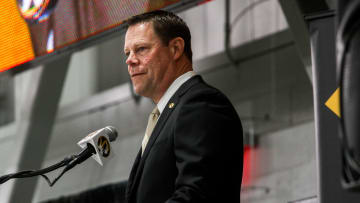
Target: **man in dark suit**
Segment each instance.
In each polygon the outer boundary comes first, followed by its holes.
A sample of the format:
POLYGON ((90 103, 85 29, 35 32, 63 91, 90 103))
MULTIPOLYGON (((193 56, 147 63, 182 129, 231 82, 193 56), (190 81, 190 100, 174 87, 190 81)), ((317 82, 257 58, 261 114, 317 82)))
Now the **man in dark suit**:
POLYGON ((227 98, 218 90, 205 83, 202 78, 193 71, 192 64, 191 38, 189 29, 182 19, 172 13, 164 11, 156 11, 132 17, 127 21, 128 27, 125 39, 124 53, 128 56, 126 61, 135 92, 153 100, 156 105, 150 117, 141 148, 137 156, 129 178, 126 190, 126 198, 129 203, 183 203, 240 202, 240 192, 242 176, 243 151, 242 128, 240 120, 234 108, 227 98))

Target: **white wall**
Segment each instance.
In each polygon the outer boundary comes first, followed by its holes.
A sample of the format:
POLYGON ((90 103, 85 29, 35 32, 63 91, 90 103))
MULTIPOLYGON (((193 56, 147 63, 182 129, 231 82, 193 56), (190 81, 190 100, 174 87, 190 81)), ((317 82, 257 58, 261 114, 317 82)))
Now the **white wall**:
MULTIPOLYGON (((288 27, 280 6, 276 0, 231 0, 231 21, 233 25, 231 38, 233 47, 240 45, 253 40, 258 39, 275 32, 286 29, 288 27), (258 4, 250 9, 246 9, 249 6, 257 2, 263 2, 258 4), (235 21, 236 17, 242 13, 243 13, 242 17, 235 21), (245 10, 249 12, 242 12, 245 10)), ((194 54, 193 58, 196 60, 224 51, 225 7, 225 0, 215 0, 200 6, 196 7, 179 14, 187 23, 192 33, 192 45, 194 54)))
POLYGON ((65 84, 63 88, 62 95, 60 102, 60 106, 66 105, 80 100, 80 99, 84 99, 91 96, 96 93, 97 87, 96 73, 97 69, 97 56, 98 52, 96 47, 92 47, 85 50, 83 50, 73 54, 70 63, 68 72, 66 77, 65 84))
POLYGON ((250 153, 253 161, 251 163, 251 180, 252 184, 246 187, 242 193, 242 203, 272 203, 287 202, 306 198, 316 196, 316 170, 315 153, 314 122, 307 122, 275 132, 268 133, 260 137, 258 147, 250 153))

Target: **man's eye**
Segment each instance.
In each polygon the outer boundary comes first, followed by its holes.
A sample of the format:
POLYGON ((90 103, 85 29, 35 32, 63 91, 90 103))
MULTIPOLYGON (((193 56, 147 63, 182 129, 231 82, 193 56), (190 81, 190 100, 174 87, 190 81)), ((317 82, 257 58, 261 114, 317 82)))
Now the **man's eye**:
POLYGON ((137 50, 137 52, 140 52, 145 50, 147 48, 145 47, 139 47, 137 50))

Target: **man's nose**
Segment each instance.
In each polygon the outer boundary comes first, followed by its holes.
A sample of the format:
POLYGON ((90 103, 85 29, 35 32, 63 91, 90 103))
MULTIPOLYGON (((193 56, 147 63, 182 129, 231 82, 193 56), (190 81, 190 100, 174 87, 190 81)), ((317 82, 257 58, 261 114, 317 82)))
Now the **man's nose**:
POLYGON ((133 65, 135 65, 139 62, 135 55, 132 53, 130 53, 126 60, 126 64, 130 66, 133 65))

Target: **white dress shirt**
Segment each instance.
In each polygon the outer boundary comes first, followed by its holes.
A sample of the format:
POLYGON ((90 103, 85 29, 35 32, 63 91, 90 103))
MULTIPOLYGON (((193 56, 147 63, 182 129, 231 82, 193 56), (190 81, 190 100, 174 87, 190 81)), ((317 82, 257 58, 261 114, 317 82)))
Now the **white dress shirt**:
POLYGON ((188 80, 197 74, 193 71, 189 71, 180 76, 172 83, 159 101, 157 105, 157 107, 160 113, 160 117, 162 113, 170 99, 180 87, 183 84, 188 80))

